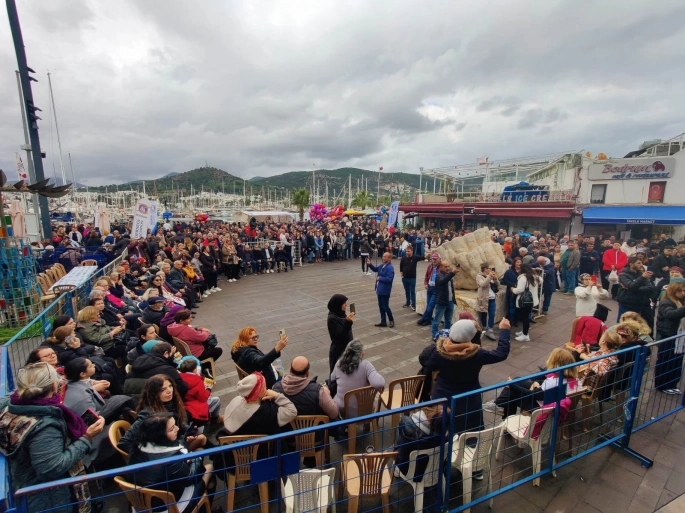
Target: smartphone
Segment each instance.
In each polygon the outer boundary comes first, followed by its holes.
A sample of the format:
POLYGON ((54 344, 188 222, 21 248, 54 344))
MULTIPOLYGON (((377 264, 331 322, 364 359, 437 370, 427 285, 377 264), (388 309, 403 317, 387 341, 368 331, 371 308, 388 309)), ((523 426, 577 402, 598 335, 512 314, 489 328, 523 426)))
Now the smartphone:
POLYGON ((355 303, 350 303, 349 307, 350 311, 350 313, 355 313, 356 309, 355 311, 355 303))
POLYGON ((286 334, 286 333, 285 329, 281 329, 279 332, 279 338, 283 338, 286 334))
POLYGON ((494 272, 496 271, 496 268, 495 267, 491 267, 491 271, 494 272))
POLYGON ((597 283, 597 277, 596 275, 592 275, 591 278, 592 283, 597 283))
POLYGON ((81 417, 88 426, 92 425, 93 424, 99 420, 99 416, 95 411, 90 408, 88 408, 82 415, 81 417))

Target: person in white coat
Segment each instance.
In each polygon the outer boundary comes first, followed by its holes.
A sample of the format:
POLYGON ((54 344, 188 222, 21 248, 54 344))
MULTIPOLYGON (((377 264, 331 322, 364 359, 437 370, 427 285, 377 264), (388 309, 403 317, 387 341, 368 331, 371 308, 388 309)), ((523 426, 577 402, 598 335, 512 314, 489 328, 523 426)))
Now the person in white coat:
POLYGON ((530 341, 529 334, 530 322, 530 318, 533 308, 539 306, 539 292, 538 287, 540 280, 533 269, 529 264, 522 264, 520 273, 517 280, 517 285, 512 289, 512 293, 516 295, 516 310, 517 318, 522 324, 522 331, 516 333, 516 341, 530 341), (525 300, 529 292, 532 297, 532 304, 525 300))
POLYGON ((603 288, 601 282, 594 280, 592 275, 586 273, 579 276, 582 284, 575 288, 574 292, 576 299, 576 317, 589 316, 593 316, 599 301, 609 299, 609 292, 603 288))

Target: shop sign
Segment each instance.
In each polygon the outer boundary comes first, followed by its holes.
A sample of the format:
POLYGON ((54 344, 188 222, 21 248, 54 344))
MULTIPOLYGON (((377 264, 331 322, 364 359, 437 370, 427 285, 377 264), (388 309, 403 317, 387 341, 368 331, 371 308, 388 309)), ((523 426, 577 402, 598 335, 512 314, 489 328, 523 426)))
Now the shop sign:
POLYGON ((626 219, 626 223, 629 224, 655 224, 655 220, 653 219, 626 219))
POLYGON ((517 190, 514 193, 505 195, 500 194, 494 195, 478 195, 478 201, 493 203, 512 203, 549 202, 570 201, 574 198, 572 194, 563 192, 557 192, 539 191, 539 194, 530 194, 526 195, 522 193, 516 194, 517 190))
POLYGON ((600 161, 590 164, 588 172, 589 180, 611 180, 634 179, 648 179, 669 178, 674 174, 676 165, 675 157, 658 157, 653 158, 612 159, 604 161, 600 161))

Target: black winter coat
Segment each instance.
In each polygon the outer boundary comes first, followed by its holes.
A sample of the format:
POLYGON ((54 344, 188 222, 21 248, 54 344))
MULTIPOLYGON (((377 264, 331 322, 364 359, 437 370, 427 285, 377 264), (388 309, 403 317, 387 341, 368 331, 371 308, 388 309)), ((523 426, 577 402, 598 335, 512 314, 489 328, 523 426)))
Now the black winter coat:
POLYGON ((348 343, 353 340, 352 326, 352 322, 348 321, 345 317, 341 317, 329 311, 327 322, 328 331, 331 340, 331 344, 329 352, 329 362, 330 372, 332 373, 337 361, 343 353, 348 343))
POLYGON ((649 304, 649 300, 654 294, 654 286, 651 280, 643 277, 641 273, 632 271, 626 266, 619 275, 619 289, 616 300, 619 304, 632 310, 639 311, 649 304))
POLYGON ((266 381, 267 388, 271 389, 277 380, 272 366, 270 365, 281 355, 274 348, 265 355, 261 350, 253 346, 240 347, 237 351, 231 353, 233 361, 243 370, 249 374, 257 371, 262 373, 266 381))
POLYGON ((434 291, 435 291, 435 304, 447 305, 449 302, 449 291, 451 288, 452 302, 456 304, 456 297, 454 291, 454 287, 452 279, 455 275, 454 271, 447 274, 439 271, 436 274, 434 291))
POLYGON ((166 375, 173 380, 176 389, 181 397, 183 398, 188 390, 188 386, 183 380, 178 372, 174 363, 160 356, 151 353, 138 356, 132 365, 132 369, 127 375, 126 379, 135 378, 142 378, 147 379, 155 375, 160 374, 166 375))
POLYGON ((670 299, 668 297, 664 297, 660 302, 657 312, 657 331, 660 339, 661 339, 677 335, 679 325, 682 319, 685 318, 685 307, 679 307, 670 299))

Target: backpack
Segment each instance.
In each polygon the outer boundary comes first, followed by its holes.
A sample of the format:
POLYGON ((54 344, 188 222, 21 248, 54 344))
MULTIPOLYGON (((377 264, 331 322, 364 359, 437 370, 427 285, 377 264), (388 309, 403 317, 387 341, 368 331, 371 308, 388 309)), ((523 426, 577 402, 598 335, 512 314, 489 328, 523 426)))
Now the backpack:
POLYGON ((519 308, 526 309, 530 308, 532 309, 534 305, 534 299, 532 293, 529 289, 528 283, 525 290, 520 294, 519 303, 519 308))

